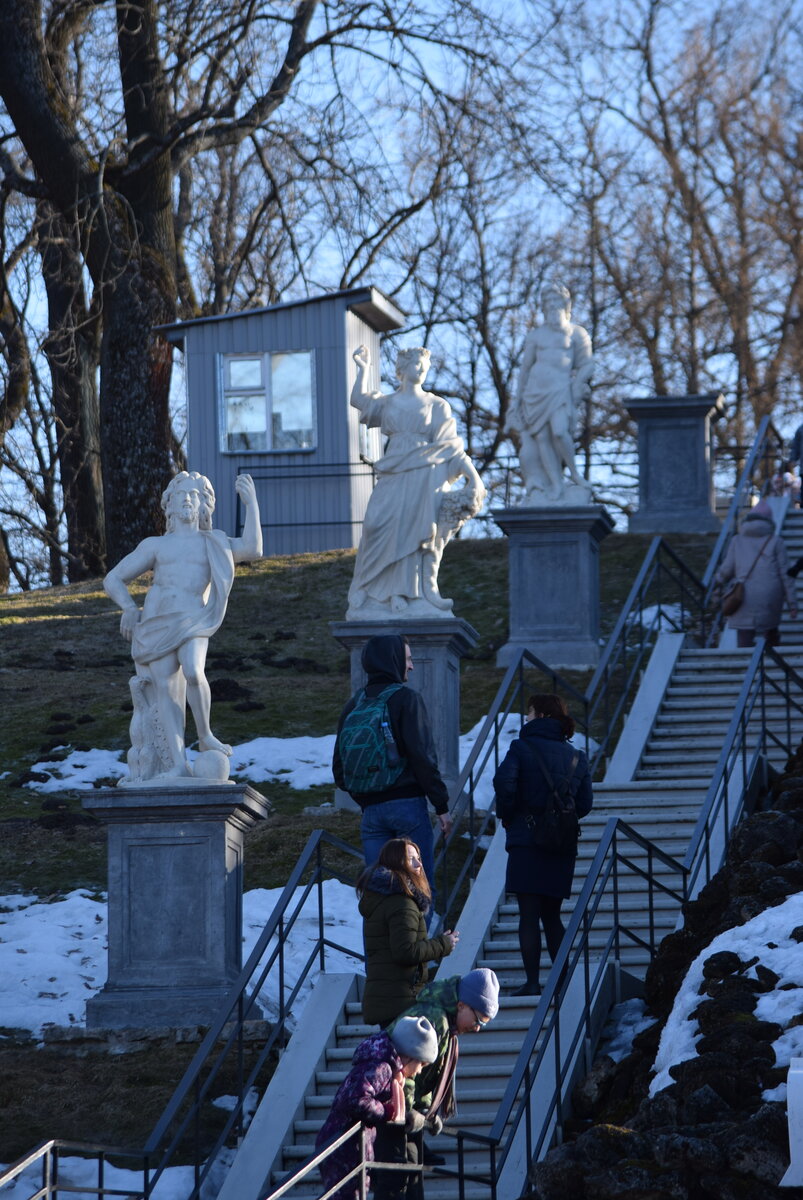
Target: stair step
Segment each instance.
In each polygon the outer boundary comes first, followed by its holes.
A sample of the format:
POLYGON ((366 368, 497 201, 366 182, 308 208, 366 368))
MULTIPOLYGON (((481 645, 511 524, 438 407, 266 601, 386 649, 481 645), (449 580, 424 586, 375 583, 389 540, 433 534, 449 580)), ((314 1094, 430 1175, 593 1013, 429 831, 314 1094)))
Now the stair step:
MULTIPOLYGON (((622 784, 595 784, 593 810, 584 821, 572 895, 565 905, 564 920, 570 915, 609 817, 621 818, 679 862, 685 855, 722 748, 752 651, 735 648, 724 650, 683 645, 634 779, 622 784)), ((492 922, 477 965, 493 967, 501 978, 500 1013, 487 1031, 461 1040, 458 1077, 459 1125, 470 1131, 487 1132, 492 1125, 512 1067, 539 999, 511 995, 525 977, 518 944, 518 907, 514 897, 489 898, 492 922)), ((652 862, 656 881, 676 894, 654 890, 650 904, 643 878, 624 864, 620 866, 617 899, 606 894, 599 903, 590 934, 592 952, 609 941, 615 904, 623 927, 647 939, 650 919, 657 940, 677 926, 683 877, 677 868, 658 859, 652 862)), ((272 1174, 276 1180, 311 1155, 314 1138, 350 1065, 355 1044, 376 1029, 363 1021, 360 1003, 350 1002, 336 1028, 336 1046, 328 1052, 324 1069, 316 1072, 314 1093, 307 1098, 303 1115, 295 1124, 295 1144, 284 1149, 284 1171, 272 1174)), ((803 620, 783 623, 783 656, 803 676, 803 620)), ((622 937, 620 962, 632 973, 643 978, 651 958, 648 950, 622 937)), ((454 1200, 459 1188, 456 1180, 427 1171, 426 1200, 454 1200)), ((803 512, 787 517, 786 541, 794 558, 803 552, 803 512)), ((479 1176, 488 1170, 488 1150, 469 1141, 465 1144, 467 1165, 479 1176)), ((637 870, 646 867, 649 853, 637 843, 622 839, 620 850, 637 870)), ((437 1150, 447 1156, 448 1166, 456 1168, 456 1141, 446 1133, 433 1141, 437 1150)), ((317 1200, 321 1190, 316 1171, 314 1178, 294 1190, 295 1200, 317 1200)), ((768 695, 765 709, 771 721, 786 722, 783 698, 768 695)), ((465 1181, 465 1200, 488 1200, 488 1186, 465 1181)), ((803 737, 803 714, 792 721, 792 737, 796 742, 803 737)), ((757 745, 758 718, 748 734, 748 746, 757 745)), ((545 954, 540 978, 545 981, 551 966, 545 954)), ((771 675, 780 680, 783 672, 770 668, 771 675)), ((784 756, 781 750, 772 753, 780 761, 784 756)), ((803 576, 797 590, 803 595, 803 576)))

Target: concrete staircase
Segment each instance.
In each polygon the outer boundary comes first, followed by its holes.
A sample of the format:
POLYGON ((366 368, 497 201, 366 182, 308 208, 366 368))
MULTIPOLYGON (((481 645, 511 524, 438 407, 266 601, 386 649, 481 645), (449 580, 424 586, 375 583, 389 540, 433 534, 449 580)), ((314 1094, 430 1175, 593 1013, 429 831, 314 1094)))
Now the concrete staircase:
MULTIPOLYGON (((642 699, 637 696, 631 716, 643 726, 643 745, 627 769, 610 772, 616 780, 595 785, 594 809, 584 821, 572 898, 563 908, 568 918, 582 887, 606 823, 612 815, 622 819, 676 860, 683 860, 716 766, 750 657, 750 650, 680 648, 678 639, 659 691, 651 678, 642 699), (655 706, 645 717, 643 704, 655 706)), ((518 908, 505 897, 503 837, 499 830, 468 902, 484 929, 476 939, 476 956, 456 973, 476 964, 493 968, 502 982, 501 1013, 485 1032, 461 1038, 458 1078, 458 1116, 451 1125, 482 1134, 489 1132, 535 1008, 533 1000, 510 995, 523 980, 517 937, 518 908)), ((352 999, 342 1006, 331 1043, 322 1056, 270 1178, 273 1184, 312 1155, 315 1135, 348 1068, 356 1044, 373 1029, 362 1024, 359 1003, 352 999)), ((648 869, 647 852, 635 842, 623 847, 634 868, 620 868, 617 908, 619 920, 644 941, 659 940, 677 926, 680 902, 670 894, 657 892, 651 914, 647 907, 645 881, 635 868, 648 869)), ((786 614, 782 627, 782 654, 803 675, 803 617, 792 623, 786 614)), ((644 946, 623 939, 619 964, 632 976, 644 978, 650 954, 644 946)), ((613 895, 604 898, 592 928, 592 949, 602 950, 614 924, 613 895)), ((794 510, 787 515, 783 531, 791 561, 803 554, 803 513, 794 510)), ((457 1194, 456 1180, 429 1173, 426 1184, 427 1200, 452 1200, 457 1194)), ((655 860, 651 865, 656 878, 679 894, 682 875, 671 866, 655 860)), ((455 1137, 445 1132, 431 1144, 456 1167, 455 1137)), ((509 1176, 499 1186, 499 1200, 515 1200, 525 1180, 509 1176)), ((488 1163, 487 1150, 467 1150, 466 1169, 482 1174, 488 1163)), ((309 1200, 321 1194, 317 1180, 293 1189, 292 1197, 309 1200)), ((486 1200, 490 1193, 486 1184, 467 1182, 466 1200, 486 1200)), ((769 699, 768 716, 781 729, 782 699, 769 699)), ((803 720, 796 719, 791 727, 794 741, 803 737, 803 720)), ((543 954, 542 983, 550 964, 543 954)), ((235 1200, 258 1200, 242 1192, 235 1200)), ((454 975, 452 959, 442 969, 454 975)), ((803 594, 803 575, 797 591, 803 594)))
MULTIPOLYGON (((534 1000, 507 997, 501 1012, 487 1029, 477 1035, 462 1037, 460 1043, 458 1100, 459 1115, 454 1124, 473 1131, 487 1132, 495 1117, 507 1080, 534 1012, 534 1000)), ((362 1024, 359 1002, 346 1003, 343 1022, 337 1026, 336 1045, 327 1051, 325 1061, 315 1073, 314 1088, 309 1089, 302 1115, 294 1122, 294 1140, 283 1148, 281 1162, 274 1165, 270 1181, 275 1185, 288 1172, 298 1167, 313 1154, 315 1137, 329 1110, 334 1094, 348 1071, 356 1045, 377 1027, 362 1024)), ((455 1179, 427 1173, 426 1198, 450 1200, 458 1194, 455 1179)), ((314 1178, 295 1187, 291 1194, 294 1200, 312 1200, 322 1192, 316 1172, 314 1178)), ((488 1155, 484 1149, 470 1150, 467 1142, 466 1169, 480 1172, 487 1171, 488 1155)), ((444 1134, 437 1139, 427 1136, 428 1144, 450 1159, 454 1159, 455 1137, 444 1134)), ((465 1200, 487 1200, 490 1191, 486 1185, 467 1183, 465 1200)))

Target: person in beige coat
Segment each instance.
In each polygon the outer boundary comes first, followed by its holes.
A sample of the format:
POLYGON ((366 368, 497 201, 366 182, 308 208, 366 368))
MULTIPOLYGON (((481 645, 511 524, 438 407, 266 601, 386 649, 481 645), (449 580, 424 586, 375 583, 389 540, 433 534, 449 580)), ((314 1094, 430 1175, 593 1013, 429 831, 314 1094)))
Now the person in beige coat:
POLYGON ((766 500, 762 500, 743 517, 739 532, 731 540, 724 560, 715 578, 721 590, 732 578, 744 581, 744 603, 726 619, 728 626, 737 630, 737 646, 753 647, 757 634, 765 638, 770 646, 780 643, 779 626, 785 600, 793 620, 797 618, 797 603, 794 583, 788 575, 788 559, 784 543, 775 533, 772 511, 766 500))

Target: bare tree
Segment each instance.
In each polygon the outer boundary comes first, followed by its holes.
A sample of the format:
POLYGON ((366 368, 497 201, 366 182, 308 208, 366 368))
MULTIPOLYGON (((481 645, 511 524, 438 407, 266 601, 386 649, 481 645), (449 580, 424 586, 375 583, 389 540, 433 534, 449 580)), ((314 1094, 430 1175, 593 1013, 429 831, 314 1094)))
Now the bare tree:
POLYGON ((656 394, 724 389, 729 399, 728 428, 734 440, 743 444, 757 420, 770 411, 779 419, 800 406, 801 287, 803 218, 798 201, 801 159, 798 117, 801 54, 790 10, 783 4, 721 3, 702 14, 698 5, 645 0, 629 8, 626 26, 614 11, 591 11, 566 40, 564 60, 575 82, 557 187, 582 217, 576 239, 578 251, 587 254, 596 289, 620 393, 649 388, 656 394))
MULTIPOLYGON (((167 406, 172 350, 157 328, 175 318, 275 298, 289 286, 318 284, 310 259, 341 261, 343 284, 356 281, 383 256, 387 267, 395 237, 443 184, 440 164, 414 182, 386 169, 397 157, 395 139, 372 129, 367 105, 357 106, 355 95, 372 96, 372 112, 411 124, 420 98, 436 99, 448 110, 451 84, 470 63, 480 63, 489 82, 502 75, 510 29, 475 5, 442 0, 435 7, 415 0, 397 6, 380 0, 298 0, 243 6, 233 0, 128 0, 113 7, 101 0, 27 0, 0 7, 0 94, 6 106, 4 184, 45 206, 60 254, 77 250, 92 282, 92 296, 84 301, 73 280, 62 329, 54 330, 53 363, 78 365, 77 347, 90 351, 95 322, 100 340, 99 430, 106 543, 112 559, 126 553, 160 519, 158 497, 176 462, 167 406), (298 209, 313 197, 317 227, 309 219, 297 230, 298 209)), ((96 423, 91 416, 83 423, 89 441, 81 452, 88 465, 96 423)), ((93 398, 84 385, 80 402, 92 408, 93 398)))

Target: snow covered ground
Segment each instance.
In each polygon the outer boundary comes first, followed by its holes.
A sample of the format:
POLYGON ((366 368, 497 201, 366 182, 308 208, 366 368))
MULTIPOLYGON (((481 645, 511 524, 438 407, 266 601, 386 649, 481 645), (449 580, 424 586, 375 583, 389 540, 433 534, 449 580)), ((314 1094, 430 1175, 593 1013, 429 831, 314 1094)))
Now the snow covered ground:
MULTIPOLYGON (((0 895, 0 1026, 40 1032, 44 1024, 83 1024, 85 1000, 102 986, 106 976, 106 906, 103 900, 79 889, 54 903, 41 903, 35 895, 0 895)), ((755 958, 779 975, 782 987, 760 996, 755 1016, 779 1023, 785 1031, 774 1045, 778 1065, 787 1065, 792 1057, 803 1056, 803 1026, 792 1024, 803 1010, 803 954, 791 931, 803 925, 803 895, 793 896, 744 925, 719 935, 691 966, 664 1031, 655 1064, 652 1094, 671 1084, 669 1067, 694 1055, 698 1032, 691 1014, 698 1004, 703 962, 713 953, 731 949, 744 960, 755 958)), ((254 779, 281 778, 298 790, 331 781, 330 766, 333 737, 284 739, 261 738, 234 748, 233 772, 254 779)), ((72 751, 63 761, 37 763, 33 769, 49 778, 27 785, 38 792, 50 792, 68 788, 91 788, 95 780, 124 774, 124 762, 106 750, 72 751)), ((361 944, 361 926, 353 889, 336 881, 325 882, 325 922, 332 940, 357 952, 361 944)), ((292 986, 317 937, 317 899, 310 895, 285 954, 288 987, 292 986)), ((258 889, 244 896, 243 959, 248 957, 282 889, 258 889)), ((154 1191, 155 1200, 181 1200, 186 1195, 190 1168, 173 1168, 154 1191)), ((622 1006, 621 1029, 615 1036, 617 1058, 627 1052, 633 1035, 642 1026, 642 1010, 633 1005, 622 1006)), ((63 1177, 78 1186, 89 1186, 91 1167, 79 1159, 63 1163, 63 1177)), ((360 964, 347 954, 330 953, 327 970, 356 970, 360 964)), ((276 982, 269 979, 260 998, 268 1014, 277 1012, 276 982)), ((119 1187, 135 1187, 137 1174, 109 1169, 108 1177, 119 1187)), ((481 723, 461 739, 461 762, 466 760, 479 734, 481 723)), ((490 802, 492 791, 489 777, 481 782, 476 801, 481 808, 490 802)), ((297 1021, 312 985, 304 985, 293 1014, 297 1021)), ((763 1094, 766 1099, 785 1100, 786 1084, 763 1094)), ((510 716, 506 731, 512 737, 518 729, 518 717, 510 716)))

